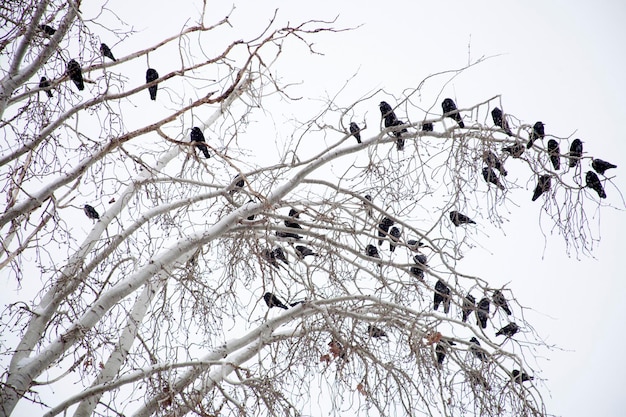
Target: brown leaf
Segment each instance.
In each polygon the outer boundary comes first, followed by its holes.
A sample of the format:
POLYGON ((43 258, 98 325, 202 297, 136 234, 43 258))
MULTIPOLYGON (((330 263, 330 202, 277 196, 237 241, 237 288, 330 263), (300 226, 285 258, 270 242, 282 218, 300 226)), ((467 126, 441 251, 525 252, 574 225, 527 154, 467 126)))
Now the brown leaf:
POLYGON ((362 395, 367 396, 367 393, 362 383, 359 383, 357 386, 357 391, 362 394, 362 395))
POLYGON ((433 332, 435 333, 429 333, 426 337, 428 346, 429 345, 433 345, 431 344, 437 343, 441 341, 442 335, 440 332, 433 332))

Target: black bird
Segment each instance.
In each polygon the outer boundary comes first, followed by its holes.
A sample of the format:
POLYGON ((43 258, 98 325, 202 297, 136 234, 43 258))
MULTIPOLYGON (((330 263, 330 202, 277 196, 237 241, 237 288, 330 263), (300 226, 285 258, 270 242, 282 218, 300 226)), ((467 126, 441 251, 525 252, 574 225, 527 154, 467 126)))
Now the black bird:
POLYGON ((205 138, 202 131, 199 127, 193 127, 190 135, 190 139, 195 145, 203 154, 207 159, 211 157, 207 146, 205 138))
POLYGON ((422 131, 427 132, 431 132, 434 130, 434 126, 433 123, 429 122, 427 122, 422 124, 422 131))
MULTIPOLYGON (((146 82, 147 84, 152 82, 158 79, 159 75, 157 71, 153 68, 149 68, 146 72, 146 82)), ((156 84, 149 87, 149 92, 151 100, 155 101, 156 99, 157 94, 158 84, 156 84)))
POLYGON ((412 276, 414 276, 419 279, 422 280, 424 279, 424 269, 423 267, 427 265, 427 257, 422 254, 418 254, 413 257, 413 259, 417 266, 415 266, 411 267, 409 271, 412 276))
POLYGON ((73 59, 68 62, 67 67, 67 73, 71 79, 75 84, 80 91, 84 90, 84 83, 82 75, 81 68, 77 61, 73 59))
POLYGON ((603 199, 606 198, 606 194, 602 185, 597 175, 592 171, 588 171, 585 178, 586 182, 586 186, 592 189, 598 193, 599 197, 603 199))
POLYGON ((477 224, 467 216, 457 211, 450 211, 449 215, 452 222, 456 227, 460 226, 462 224, 477 224))
POLYGON ((532 147, 535 140, 544 138, 545 134, 544 124, 540 121, 539 121, 534 124, 534 125, 529 137, 529 141, 527 145, 528 150, 532 147))
POLYGON ((497 107, 495 107, 492 111, 491 113, 494 124, 495 125, 502 128, 508 136, 512 136, 512 132, 509 127, 508 122, 504 116, 502 110, 497 107))
POLYGON ((434 310, 438 310, 439 304, 443 302, 444 309, 444 313, 447 314, 450 309, 451 295, 450 297, 451 292, 450 288, 442 281, 438 280, 435 286, 434 297, 434 310))
POLYGON ((409 271, 411 276, 413 276, 421 280, 423 280, 425 275, 423 269, 419 267, 414 266, 412 267, 411 267, 409 271))
POLYGON ((231 195, 243 188, 245 186, 245 182, 241 174, 236 174, 238 175, 234 176, 232 181, 234 182, 234 189, 230 190, 231 195))
POLYGON ((387 335, 385 331, 377 327, 372 325, 368 325, 367 330, 367 334, 371 337, 375 338, 386 337, 387 335))
MULTIPOLYGON (((613 164, 603 160, 599 159, 593 159, 592 164, 592 168, 599 174, 604 175, 605 171, 612 168, 617 168, 617 166, 613 164)), ((41 83, 40 86, 41 88, 41 83)), ((51 98, 51 93, 50 96, 51 98)))
POLYGON ((379 107, 381 114, 382 117, 385 118, 393 114, 393 118, 395 118, 395 113, 394 113, 392 108, 387 102, 383 101, 379 102, 379 107))
POLYGON ((469 316, 476 308, 475 304, 476 302, 475 298, 470 294, 468 294, 468 295, 464 297, 462 305, 462 322, 466 322, 469 316))
POLYGON ((507 337, 511 337, 515 335, 519 330, 519 326, 515 323, 511 322, 499 330, 496 334, 496 336, 498 336, 503 335, 507 337))
POLYGON ((579 139, 575 139, 572 143, 570 147, 569 157, 570 161, 569 162, 569 167, 575 167, 578 163, 579 159, 582 157, 583 149, 583 144, 581 140, 579 139))
POLYGON ((85 204, 83 208, 84 212, 88 218, 96 220, 98 220, 100 217, 98 213, 95 209, 95 208, 88 204, 85 204))
POLYGON ((372 257, 381 259, 380 258, 380 256, 378 250, 375 245, 369 244, 368 244, 365 249, 366 255, 372 257))
POLYGON ((268 262, 271 265, 278 269, 279 265, 276 258, 276 254, 272 251, 268 249, 264 249, 261 253, 262 258, 268 262))
POLYGON ((349 126, 350 131, 353 136, 355 137, 358 143, 362 143, 361 140, 360 129, 358 125, 354 122, 351 122, 349 126))
POLYGON ((503 151, 508 153, 514 158, 520 158, 524 152, 525 150, 524 146, 522 143, 516 142, 516 143, 510 146, 502 148, 503 151))
MULTIPOLYGON (((247 220, 252 221, 254 220, 255 216, 256 215, 251 215, 247 217, 247 220)), ((254 201, 253 200, 249 200, 248 203, 254 203, 254 201)))
POLYGON ((476 337, 472 337, 470 340, 471 344, 472 344, 469 349, 472 354, 480 360, 484 362, 487 358, 485 351, 480 347, 480 343, 476 337))
POLYGON ((500 290, 496 290, 493 295, 492 300, 496 310, 499 308, 501 308, 505 311, 507 315, 511 315, 512 313, 510 309, 507 301, 503 294, 500 290))
POLYGON ((457 122, 460 128, 464 128, 465 126, 459 113, 456 105, 454 101, 450 98, 445 98, 442 104, 443 115, 451 118, 457 122))
POLYGON ((396 248, 396 244, 399 240, 401 233, 400 229, 395 226, 391 228, 389 233, 390 237, 391 240, 389 244, 389 248, 391 252, 394 252, 396 248))
MULTIPOLYGON (((284 223, 286 227, 298 229, 302 229, 302 227, 296 222, 289 220, 284 220, 284 223)), ((299 218, 300 212, 292 208, 291 208, 289 213, 289 217, 297 219, 299 218)))
POLYGON ((382 239, 379 239, 378 244, 379 246, 382 245, 384 239, 387 235, 389 231, 389 228, 394 225, 394 221, 387 217, 384 217, 381 222, 378 226, 378 236, 382 239))
POLYGON ((44 90, 49 98, 52 98, 53 96, 51 89, 51 85, 49 81, 48 81, 46 77, 43 77, 40 79, 39 88, 45 89, 44 90))
POLYGON ((302 236, 301 236, 297 234, 288 232, 276 231, 275 233, 277 237, 284 238, 302 239, 302 236))
POLYGON ((538 182, 534 190, 532 201, 534 201, 538 199, 543 193, 549 191, 551 188, 551 176, 547 174, 546 174, 539 176, 538 182))
POLYGON ((489 298, 485 297, 479 301, 477 311, 476 309, 477 322, 484 330, 487 326, 487 321, 489 316, 490 302, 489 298))
POLYGON ((421 241, 417 241, 417 240, 412 239, 407 241, 407 246, 408 246, 410 250, 415 251, 415 252, 419 250, 419 247, 425 246, 424 245, 421 241))
POLYGON ((499 159, 491 150, 484 151, 482 156, 484 161, 488 167, 497 169, 501 174, 502 176, 506 176, 508 173, 499 159))
POLYGON ((280 246, 278 246, 272 250, 272 253, 275 259, 279 260, 284 263, 288 265, 289 263, 287 258, 283 250, 280 246))
MULTIPOLYGON (((390 105, 384 101, 380 101, 379 107, 384 123, 385 128, 403 125, 405 123, 398 119, 390 105)), ((392 131, 396 139, 396 145, 398 150, 404 150, 404 139, 400 137, 402 134, 408 132, 406 128, 399 129, 399 128, 392 131)))
POLYGON ((297 257, 302 260, 303 259, 307 256, 317 256, 319 255, 309 248, 305 246, 300 245, 296 245, 295 248, 297 257))
POLYGON ((550 160, 555 171, 560 169, 560 150, 559 145, 557 141, 551 138, 548 142, 547 147, 550 160))
MULTIPOLYGON (((373 217, 373 210, 371 206, 369 204, 365 203, 364 204, 366 212, 366 213, 369 217, 373 217)), ((371 195, 367 194, 363 197, 371 203, 373 201, 371 195)))
POLYGON ((263 297, 265 302, 269 308, 277 307, 280 308, 287 310, 288 308, 287 306, 282 303, 280 299, 270 292, 266 292, 263 297))
POLYGON ((105 43, 101 43, 100 47, 100 51, 102 54, 104 56, 111 59, 111 60, 116 61, 116 60, 113 55, 111 50, 105 43))
POLYGON ((527 381, 531 381, 535 378, 531 376, 530 376, 524 372, 520 372, 519 370, 515 369, 512 372, 512 376, 514 381, 521 384, 522 383, 527 381))
POLYGON ((506 190, 505 189, 504 185, 500 182, 498 177, 494 170, 487 166, 485 166, 482 170, 482 175, 485 181, 489 183, 491 183, 495 185, 502 190, 506 190))
POLYGON ((418 265, 425 266, 426 266, 428 260, 426 256, 422 254, 418 254, 413 257, 414 262, 418 265))
MULTIPOLYGON (((393 131, 393 133, 396 138, 396 146, 398 151, 403 151, 404 149, 405 139, 401 137, 403 133, 405 133, 409 131, 405 128, 401 128, 403 129, 397 129, 393 131)), ((400 126, 406 124, 402 121, 397 119, 396 120, 389 124, 389 126, 400 126)), ((387 125, 387 122, 384 123, 387 125)))
POLYGON ((45 35, 49 37, 53 36, 55 34, 56 30, 50 26, 45 24, 41 24, 43 25, 39 25, 39 28, 44 34, 45 35))
POLYGON ((440 368, 441 366, 447 353, 448 348, 452 346, 456 345, 456 343, 450 340, 445 339, 441 339, 441 341, 436 345, 435 350, 437 359, 437 363, 440 368))

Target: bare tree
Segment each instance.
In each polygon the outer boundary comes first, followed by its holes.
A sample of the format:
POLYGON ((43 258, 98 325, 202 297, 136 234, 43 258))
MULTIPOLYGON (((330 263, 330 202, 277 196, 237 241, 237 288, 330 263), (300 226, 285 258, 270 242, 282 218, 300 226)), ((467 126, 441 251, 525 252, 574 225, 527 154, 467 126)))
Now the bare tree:
MULTIPOLYGON (((338 416, 345 407, 377 409, 380 414, 417 411, 430 415, 546 415, 533 358, 542 341, 524 317, 522 303, 506 288, 492 288, 486 280, 458 271, 457 262, 472 248, 478 222, 500 223, 504 202, 532 200, 505 171, 515 165, 540 186, 536 200, 575 250, 589 251, 592 232, 585 215, 585 203, 596 198, 569 152, 569 139, 540 134, 536 125, 503 113, 498 96, 470 106, 441 107, 445 97, 432 97, 432 107, 423 112, 412 101, 421 84, 396 99, 382 90, 345 103, 337 96, 284 139, 278 130, 249 141, 254 122, 270 117, 275 101, 299 104, 273 72, 286 44, 301 43, 314 54, 312 39, 321 32, 336 33, 332 22, 313 21, 281 27, 271 18, 266 29, 250 39, 225 42, 215 54, 202 49, 230 19, 187 26, 178 33, 125 56, 91 32, 98 20, 84 20, 78 3, 42 2, 1 9, 7 30, 0 43, 3 59, 0 92, 3 140, 0 165, 6 204, 0 216, 2 271, 24 289, 2 312, 2 333, 15 336, 2 344, 1 416, 12 415, 19 402, 39 403, 49 417, 73 411, 74 415, 302 415, 316 394, 331 401, 318 406, 338 416), (39 396, 38 386, 59 387, 79 375, 80 387, 64 398, 39 396), (158 54, 169 56, 168 65, 156 68, 158 54), (83 89, 77 79, 71 60, 78 63, 83 89), (552 137, 562 149, 543 146, 552 137), (140 77, 128 74, 142 67, 140 77)), ((134 36, 131 30, 114 34, 120 39, 134 36)))

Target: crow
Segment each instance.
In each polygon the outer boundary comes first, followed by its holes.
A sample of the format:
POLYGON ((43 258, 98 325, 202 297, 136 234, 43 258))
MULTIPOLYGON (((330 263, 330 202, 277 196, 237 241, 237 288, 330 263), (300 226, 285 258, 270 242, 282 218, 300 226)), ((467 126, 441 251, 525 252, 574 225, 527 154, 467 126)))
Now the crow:
POLYGON ((559 145, 557 141, 551 138, 548 142, 547 147, 550 160, 555 171, 560 169, 560 150, 559 145))
POLYGON ((383 217, 382 221, 381 222, 378 226, 378 236, 382 239, 379 239, 378 244, 380 247, 382 244, 384 239, 387 235, 389 231, 389 228, 394 225, 394 221, 387 217, 383 217))
POLYGON ((456 227, 460 226, 462 224, 477 224, 467 216, 457 211, 450 211, 449 215, 452 222, 456 227))
POLYGON ((287 306, 282 303, 280 299, 270 292, 266 292, 263 297, 264 300, 268 307, 269 308, 277 307, 280 308, 287 310, 288 308, 287 306))
POLYGON ((372 257, 381 259, 380 258, 380 256, 378 250, 375 245, 369 244, 366 247, 365 251, 366 255, 372 257))
POLYGON ((422 131, 427 132, 432 132, 434 129, 433 123, 429 122, 427 122, 422 124, 422 131))
POLYGON ((82 75, 81 68, 77 61, 73 59, 68 62, 67 67, 67 73, 72 81, 74 82, 78 89, 80 91, 84 90, 84 83, 82 75))
POLYGON ((279 265, 277 261, 275 252, 268 249, 264 249, 261 253, 262 258, 265 260, 271 265, 278 269, 279 265))
POLYGON ((499 308, 501 308, 505 311, 507 315, 511 315, 512 313, 510 309, 507 301, 503 294, 500 290, 495 290, 492 299, 496 311, 499 308))
POLYGON ((95 209, 95 208, 88 204, 85 204, 83 208, 84 212, 88 218, 96 220, 99 220, 100 217, 98 213, 95 209))
POLYGON ((395 226, 391 228, 389 233, 391 241, 389 243, 389 248, 391 252, 395 252, 397 242, 398 242, 401 235, 401 233, 400 229, 395 226))
POLYGON ((447 353, 448 348, 452 346, 456 345, 456 343, 450 340, 445 339, 441 339, 441 341, 436 345, 435 349, 438 367, 441 367, 447 353))
POLYGON ((515 323, 511 322, 499 330, 496 334, 496 336, 498 336, 503 335, 507 337, 511 337, 516 334, 519 330, 519 326, 515 323))
MULTIPOLYGON (((284 222, 285 226, 289 228, 302 229, 302 227, 296 222, 289 220, 284 220, 284 222)), ((289 213, 289 217, 293 218, 298 219, 301 212, 291 208, 289 213)))
POLYGON ((385 331, 377 327, 372 325, 368 325, 367 329, 367 333, 370 337, 374 338, 387 337, 387 335, 385 331))
POLYGON ((309 248, 305 246, 300 245, 296 245, 295 248, 297 257, 302 260, 303 259, 307 256, 317 256, 319 255, 309 248))
POLYGON ((45 89, 44 90, 49 98, 52 98, 53 96, 51 89, 51 85, 49 81, 48 81, 46 77, 43 77, 40 79, 39 88, 45 89))
POLYGON ((413 261, 418 265, 416 266, 411 267, 409 271, 412 276, 414 276, 419 279, 422 280, 424 279, 424 269, 423 267, 427 265, 427 261, 428 261, 426 256, 422 254, 418 254, 413 257, 413 261))
POLYGON ((288 265, 289 263, 284 251, 279 245, 272 250, 272 253, 275 259, 279 260, 284 263, 288 265))
POLYGON ((577 165, 579 160, 582 156, 583 150, 583 144, 581 140, 579 139, 575 139, 572 143, 570 147, 569 158, 570 159, 569 163, 569 167, 573 168, 577 165))
MULTIPOLYGON (((255 216, 254 214, 249 216, 248 215, 247 220, 252 221, 254 220, 255 216)), ((254 203, 254 201, 253 200, 249 200, 248 203, 254 203)))
MULTIPOLYGON (((385 128, 403 125, 405 123, 398 119, 390 105, 384 101, 380 101, 379 107, 384 123, 385 128)), ((391 130, 396 138, 396 145, 398 150, 400 151, 404 149, 404 139, 400 137, 402 134, 408 132, 406 128, 398 129, 391 130)))
POLYGON ((109 58, 115 62, 116 61, 117 61, 114 57, 111 50, 105 43, 101 43, 100 47, 100 51, 103 56, 109 58))
POLYGON ((547 174, 546 174, 539 176, 538 182, 534 190, 532 201, 534 201, 538 199, 543 193, 549 191, 551 188, 551 176, 547 174))
POLYGON ((424 246, 424 245, 421 241, 417 241, 417 240, 412 239, 407 241, 407 245, 411 251, 417 252, 420 249, 418 248, 424 246))
POLYGON ((469 349, 472 354, 480 360, 484 362, 486 361, 487 357, 485 351, 480 347, 480 343, 476 337, 472 337, 470 340, 471 344, 472 344, 469 349))
POLYGON ((495 125, 502 128, 508 136, 512 136, 512 132, 509 127, 508 122, 504 116, 502 110, 497 107, 495 107, 492 111, 491 113, 494 124, 495 125))
POLYGON ((485 181, 492 184, 496 185, 499 189, 504 190, 506 190, 505 189, 504 185, 500 182, 498 177, 494 170, 487 166, 485 166, 482 170, 482 175, 485 181))
POLYGON ((44 24, 40 25, 39 24, 39 29, 43 32, 45 36, 50 37, 54 35, 56 31, 55 29, 48 25, 44 24))
POLYGON ((301 236, 297 234, 288 232, 276 231, 275 233, 277 237, 284 238, 302 239, 302 236, 301 236))
POLYGON ((484 330, 487 326, 487 321, 489 316, 490 302, 489 298, 485 297, 479 301, 477 311, 476 309, 477 322, 484 330))
POLYGON ((506 176, 508 173, 499 159, 491 150, 484 151, 482 156, 484 161, 488 167, 497 169, 502 176, 506 176))
POLYGON ((598 193, 599 197, 603 199, 606 198, 606 194, 600 181, 597 175, 592 171, 588 171, 585 178, 586 182, 586 186, 592 189, 598 193))
POLYGON ((534 124, 534 125, 529 137, 529 141, 526 146, 529 150, 532 147, 535 140, 544 138, 545 134, 544 124, 540 121, 539 121, 534 124))
POLYGON ((199 127, 193 127, 191 131, 190 138, 191 142, 194 143, 197 148, 202 152, 206 159, 210 159, 210 154, 207 146, 205 138, 202 131, 199 127))
POLYGON ((444 309, 444 313, 447 314, 450 309, 451 295, 450 297, 451 292, 450 288, 442 281, 438 280, 435 286, 434 297, 434 310, 438 310, 439 304, 443 302, 444 309))
MULTIPOLYGON (((603 160, 599 159, 593 159, 592 164, 592 168, 599 174, 604 175, 605 171, 612 168, 617 168, 617 166, 613 164, 603 160)), ((51 98, 51 92, 50 94, 49 92, 50 96, 51 98)), ((41 83, 40 86, 41 88, 41 83)))
POLYGON ((516 142, 516 143, 510 146, 502 148, 503 151, 508 153, 514 158, 520 158, 524 152, 525 150, 524 146, 522 143, 516 142))
POLYGON ((411 276, 413 276, 419 279, 419 280, 423 280, 425 275, 423 269, 415 266, 412 266, 409 271, 411 276))
POLYGON ((535 378, 531 376, 530 376, 524 372, 520 372, 519 370, 514 369, 511 374, 512 374, 513 380, 514 381, 520 384, 527 381, 531 381, 535 378))
POLYGON ((462 305, 462 322, 466 322, 470 314, 476 309, 476 304, 475 306, 476 301, 474 297, 470 294, 468 294, 468 295, 464 297, 462 305))
POLYGON ((465 126, 462 120, 461 116, 458 111, 455 102, 450 98, 445 98, 442 104, 443 115, 451 118, 457 122, 460 128, 464 128, 465 126))
POLYGON ((232 195, 236 192, 240 190, 245 186, 245 182, 241 174, 236 174, 238 175, 234 176, 232 181, 234 184, 234 188, 228 192, 232 195))
POLYGON ((358 125, 354 122, 351 122, 349 126, 350 132, 356 139, 357 141, 357 143, 362 143, 361 140, 360 129, 358 125))
MULTIPOLYGON (((147 84, 152 82, 158 79, 159 75, 157 71, 153 68, 149 68, 146 72, 146 82, 147 84)), ((156 99, 157 94, 158 84, 154 84, 148 88, 151 100, 155 101, 156 99)))

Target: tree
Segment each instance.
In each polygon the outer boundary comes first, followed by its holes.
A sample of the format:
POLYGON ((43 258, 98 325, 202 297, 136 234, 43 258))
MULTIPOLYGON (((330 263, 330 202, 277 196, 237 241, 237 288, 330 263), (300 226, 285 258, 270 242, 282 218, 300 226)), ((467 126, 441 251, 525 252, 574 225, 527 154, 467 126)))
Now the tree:
MULTIPOLYGON (((92 31, 98 20, 85 19, 86 10, 41 2, 34 7, 2 11, 11 28, 2 39, 3 65, 0 86, 0 111, 5 139, 0 160, 7 204, 0 216, 3 249, 0 268, 24 289, 2 314, 3 335, 9 331, 17 337, 3 348, 2 414, 11 416, 19 402, 41 403, 50 417, 71 410, 77 415, 273 414, 300 415, 310 392, 331 396, 335 413, 356 400, 383 413, 418 410, 426 414, 546 415, 540 390, 530 377, 537 374, 527 354, 543 342, 524 319, 522 304, 510 291, 458 270, 457 262, 471 250, 475 226, 462 218, 499 224, 505 199, 531 200, 505 178, 505 166, 525 170, 529 182, 548 174, 552 183, 537 200, 574 250, 589 251, 591 233, 583 205, 597 198, 581 183, 580 165, 556 169, 534 123, 503 114, 498 128, 490 116, 495 107, 503 108, 500 97, 486 97, 484 102, 458 106, 465 128, 440 110, 445 97, 434 97, 426 115, 410 102, 423 83, 397 100, 383 90, 346 103, 330 98, 317 115, 297 125, 287 139, 271 134, 249 140, 259 120, 270 118, 277 100, 299 105, 274 71, 285 48, 298 43, 314 53, 312 38, 339 32, 330 22, 313 21, 281 27, 272 19, 263 33, 215 46, 231 16, 209 25, 201 21, 125 56, 109 41, 117 62, 101 56, 101 40, 92 31), (62 399, 40 396, 36 387, 74 381, 77 374, 81 388, 62 399), (70 59, 78 61, 86 89, 79 92, 66 71, 70 59), (388 101, 395 115, 389 124, 378 110, 380 100, 388 101), (268 308, 263 296, 271 291, 288 309, 268 308), (522 329, 524 339, 510 331, 495 335, 512 322, 522 329), (486 190, 486 203, 471 203, 478 189, 486 190), (360 126, 361 143, 352 136, 351 121, 360 126), (99 214, 87 217, 81 212, 87 203, 99 214), (149 67, 157 71, 157 78, 144 78, 149 67), (205 142, 190 135, 199 126, 205 142), (155 103, 145 90, 157 86, 155 103), (502 150, 522 144, 522 153, 502 150), (29 294, 35 276, 42 285, 29 294), (277 153, 268 157, 267 146, 276 146, 277 153), (51 85, 39 85, 44 74, 51 85)), ((135 35, 130 31, 109 33, 122 41, 135 35)), ((568 140, 559 138, 564 159, 568 140)))

